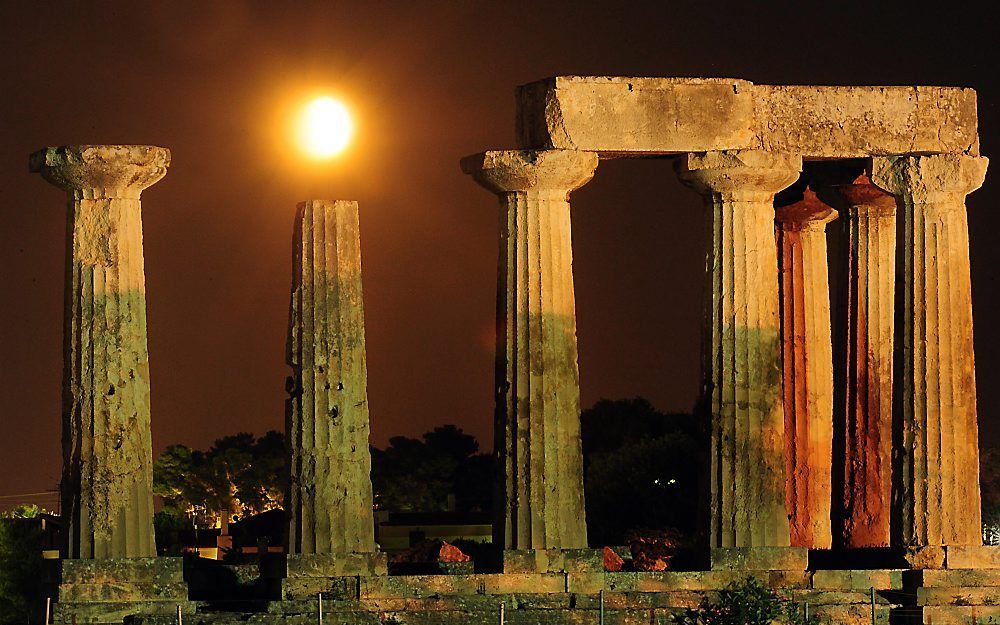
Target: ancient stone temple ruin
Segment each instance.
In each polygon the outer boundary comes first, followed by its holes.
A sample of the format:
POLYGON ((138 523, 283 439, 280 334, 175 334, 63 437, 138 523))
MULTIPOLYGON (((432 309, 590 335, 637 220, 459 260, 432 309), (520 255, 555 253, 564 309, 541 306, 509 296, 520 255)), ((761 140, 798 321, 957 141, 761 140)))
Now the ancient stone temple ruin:
MULTIPOLYGON (((975 91, 960 88, 767 86, 734 79, 556 77, 518 89, 518 147, 465 157, 462 169, 500 198, 496 381, 496 455, 500 465, 494 540, 497 558, 461 575, 390 575, 373 537, 358 208, 355 202, 306 201, 297 213, 290 326, 288 544, 278 574, 282 587, 254 619, 267 623, 320 615, 329 623, 494 623, 501 604, 515 623, 583 623, 668 623, 672 613, 735 580, 753 575, 836 623, 965 623, 1000 621, 1000 549, 982 546, 979 500, 979 464, 966 197, 983 183, 988 159, 979 155, 975 91), (590 181, 604 158, 664 158, 664 170, 702 197, 707 216, 701 412, 710 426, 710 474, 706 480, 706 540, 686 570, 606 572, 599 546, 586 544, 570 194, 590 181), (830 233, 842 233, 843 245, 827 248, 830 233)), ((132 145, 47 149, 32 159, 33 167, 70 194, 71 221, 67 278, 66 475, 63 486, 72 525, 55 616, 63 622, 120 622, 123 613, 152 620, 170 600, 182 605, 189 622, 236 622, 248 616, 184 602, 178 565, 164 565, 161 584, 144 583, 126 571, 157 570, 150 533, 148 389, 138 195, 166 172, 167 151, 132 145)))

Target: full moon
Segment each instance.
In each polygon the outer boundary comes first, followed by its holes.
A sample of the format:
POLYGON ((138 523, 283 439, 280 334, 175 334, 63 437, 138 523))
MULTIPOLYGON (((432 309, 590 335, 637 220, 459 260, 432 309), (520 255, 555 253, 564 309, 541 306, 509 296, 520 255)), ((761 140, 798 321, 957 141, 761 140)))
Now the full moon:
POLYGON ((299 126, 299 142, 304 151, 317 158, 329 158, 341 152, 348 144, 353 132, 353 124, 348 110, 341 102, 330 97, 320 97, 308 103, 302 113, 299 126))

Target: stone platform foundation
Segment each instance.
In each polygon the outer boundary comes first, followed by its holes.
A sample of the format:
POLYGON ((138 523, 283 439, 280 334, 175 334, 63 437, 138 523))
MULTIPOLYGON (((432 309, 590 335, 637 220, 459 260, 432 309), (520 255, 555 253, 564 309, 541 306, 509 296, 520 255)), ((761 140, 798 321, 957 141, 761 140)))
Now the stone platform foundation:
MULTIPOLYGON (((697 605, 705 594, 711 594, 731 582, 744 580, 749 573, 733 571, 700 571, 696 572, 585 572, 359 577, 340 578, 344 587, 323 597, 323 625, 493 625, 499 622, 500 603, 505 606, 505 623, 512 625, 579 625, 599 622, 600 593, 603 589, 606 625, 669 625, 674 614, 697 605)), ((871 588, 875 586, 875 616, 877 625, 888 625, 890 612, 895 607, 887 597, 902 589, 902 571, 878 570, 870 571, 774 571, 753 574, 794 601, 811 606, 809 611, 834 624, 870 625, 872 616, 871 588)), ((199 612, 183 621, 188 625, 271 624, 316 624, 319 606, 316 595, 271 603, 256 613, 199 612)), ((147 625, 173 623, 167 617, 153 616, 132 620, 147 625)))
POLYGON ((60 562, 58 593, 53 613, 53 622, 61 624, 89 624, 122 623, 124 618, 135 615, 163 615, 176 620, 177 606, 186 615, 194 615, 196 604, 188 600, 188 588, 184 578, 182 558, 126 558, 91 560, 66 559, 60 562))

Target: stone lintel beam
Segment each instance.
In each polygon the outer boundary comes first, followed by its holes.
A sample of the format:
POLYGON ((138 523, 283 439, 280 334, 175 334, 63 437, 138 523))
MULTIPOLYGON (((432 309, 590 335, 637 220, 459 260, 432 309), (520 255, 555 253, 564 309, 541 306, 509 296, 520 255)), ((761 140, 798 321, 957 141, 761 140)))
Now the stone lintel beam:
POLYGON ((682 153, 718 150, 756 149, 800 154, 805 158, 847 158, 929 152, 978 154, 976 92, 968 88, 920 86, 783 86, 757 85, 745 80, 722 78, 672 78, 585 76, 557 76, 518 88, 518 131, 520 147, 540 149, 552 148, 594 151, 603 156, 682 153))
POLYGON ((591 179, 599 161, 595 153, 568 151, 495 151, 463 159, 462 168, 483 186, 500 195, 500 248, 497 303, 496 422, 495 445, 503 482, 494 531, 494 543, 508 550, 577 549, 588 546, 584 508, 575 304, 573 280, 569 194, 591 179))
POLYGON ((904 546, 981 544, 979 457, 968 229, 965 197, 983 184, 988 159, 964 155, 924 155, 872 160, 872 182, 898 199, 902 214, 902 267, 898 268, 902 284, 901 338, 899 391, 902 423, 899 480, 901 491, 897 541, 904 546))
POLYGON ((711 417, 711 547, 787 547, 790 541, 785 499, 785 430, 782 391, 781 338, 779 321, 778 266, 774 227, 774 195, 797 180, 802 166, 798 156, 751 151, 687 154, 674 162, 681 180, 702 194, 712 215, 706 267, 706 315, 703 339, 703 404, 711 417))
POLYGON ((824 549, 832 547, 831 533, 833 373, 829 286, 827 259, 826 226, 837 217, 836 211, 820 201, 812 190, 807 188, 802 200, 777 210, 778 258, 780 275, 783 389, 785 419, 786 501, 788 510, 792 546, 824 549))
POLYGON ((298 204, 295 226, 291 307, 288 354, 293 373, 288 409, 290 483, 287 492, 286 510, 289 520, 288 553, 292 556, 367 554, 375 552, 366 363, 358 202, 314 200, 298 204))
POLYGON ((896 198, 873 185, 867 174, 862 174, 850 184, 835 185, 831 188, 847 215, 846 230, 848 234, 845 367, 844 403, 837 416, 840 421, 838 447, 844 455, 837 460, 842 490, 833 497, 839 508, 836 512, 838 544, 847 548, 886 547, 890 545, 890 530, 892 489, 893 373, 896 243, 896 198))
POLYGON ((32 155, 29 168, 68 193, 69 232, 65 297, 63 415, 63 474, 61 487, 64 514, 68 521, 68 558, 136 558, 156 555, 153 535, 152 466, 148 360, 140 192, 163 177, 171 159, 168 149, 150 146, 89 146, 48 147, 32 155))

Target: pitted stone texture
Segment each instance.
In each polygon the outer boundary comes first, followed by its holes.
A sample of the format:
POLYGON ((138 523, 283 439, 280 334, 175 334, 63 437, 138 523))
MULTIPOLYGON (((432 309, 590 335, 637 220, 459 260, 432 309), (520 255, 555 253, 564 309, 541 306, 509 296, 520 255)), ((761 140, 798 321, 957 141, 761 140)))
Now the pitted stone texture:
POLYGON ((286 502, 290 520, 288 553, 293 554, 371 554, 375 551, 369 437, 369 422, 358 206, 356 202, 312 200, 299 205, 296 219, 288 361, 293 369, 288 407, 291 479, 286 502))
POLYGON ((728 547, 724 548, 712 548, 711 553, 711 562, 713 570, 747 571, 806 571, 808 563, 808 549, 803 547, 728 547))
POLYGON ((786 503, 789 514, 791 546, 825 549, 831 547, 831 494, 833 383, 833 369, 830 315, 830 296, 827 261, 826 225, 837 217, 836 212, 822 202, 808 187, 802 200, 776 210, 780 280, 783 386, 786 447, 786 503))
POLYGON ((688 154, 675 162, 682 181, 702 194, 711 213, 706 272, 706 322, 703 340, 703 404, 711 416, 711 547, 789 546, 790 537, 785 498, 785 431, 782 395, 781 340, 779 323, 778 266, 774 228, 773 195, 796 181, 802 161, 794 156, 754 152, 688 154))
POLYGON ((848 296, 846 320, 846 376, 844 411, 838 416, 842 421, 844 460, 842 468, 842 490, 838 495, 839 543, 849 548, 890 546, 893 371, 893 357, 896 239, 896 203, 894 198, 875 186, 865 174, 851 184, 838 186, 834 189, 846 205, 849 241, 848 266, 848 296))
POLYGON ((183 562, 182 558, 149 557, 145 558, 116 558, 73 560, 67 559, 60 562, 60 582, 57 601, 53 611, 53 622, 58 623, 121 623, 124 617, 138 615, 176 615, 178 605, 189 618, 195 612, 195 604, 188 600, 188 590, 183 575, 183 562))
POLYGON ((584 505, 575 304, 573 281, 569 193, 590 180, 598 163, 596 154, 567 151, 532 152, 528 151, 486 152, 463 160, 461 167, 481 184, 500 195, 500 248, 497 313, 496 420, 496 447, 504 484, 494 532, 494 544, 507 549, 573 549, 587 547, 584 505))
POLYGON ((29 167, 32 172, 40 173, 46 180, 58 187, 78 196, 92 199, 105 197, 139 199, 140 192, 164 177, 170 164, 170 151, 164 148, 153 146, 127 145, 80 145, 72 146, 48 147, 31 155, 29 167))
POLYGON ((901 281, 903 289, 901 318, 902 354, 900 390, 902 408, 901 487, 900 544, 905 545, 981 545, 979 469, 979 458, 968 227, 964 197, 982 185, 987 165, 986 158, 957 155, 934 155, 872 160, 872 182, 901 201, 903 225, 901 281))
POLYGON ((781 86, 757 85, 745 80, 722 78, 681 78, 560 76, 521 86, 518 91, 518 143, 523 148, 588 150, 605 154, 679 154, 689 152, 753 149, 795 153, 814 158, 843 158, 927 152, 978 154, 978 129, 975 90, 949 87, 781 86))
POLYGON ((140 192, 164 176, 169 162, 169 150, 148 146, 72 146, 44 149, 31 156, 30 168, 67 192, 70 237, 65 308, 63 508, 69 521, 67 556, 74 558, 113 558, 154 556, 155 550, 152 523, 152 464, 147 339, 140 192))

